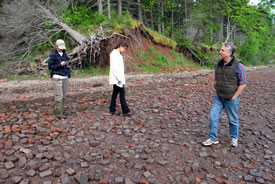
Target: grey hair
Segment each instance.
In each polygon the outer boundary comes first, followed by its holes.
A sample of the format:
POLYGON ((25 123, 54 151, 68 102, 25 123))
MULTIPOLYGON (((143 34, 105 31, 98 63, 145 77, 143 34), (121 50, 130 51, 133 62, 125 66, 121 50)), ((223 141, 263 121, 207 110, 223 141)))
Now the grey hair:
POLYGON ((227 52, 231 52, 232 53, 231 56, 233 56, 237 48, 236 47, 234 44, 235 43, 230 42, 226 42, 221 44, 226 47, 227 47, 227 52))

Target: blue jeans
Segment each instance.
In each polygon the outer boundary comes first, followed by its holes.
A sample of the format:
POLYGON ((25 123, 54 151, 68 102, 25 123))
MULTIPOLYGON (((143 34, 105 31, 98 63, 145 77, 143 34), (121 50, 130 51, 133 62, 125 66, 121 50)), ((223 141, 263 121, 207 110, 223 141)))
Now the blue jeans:
POLYGON ((216 94, 214 98, 214 100, 210 114, 210 130, 208 134, 209 138, 210 138, 213 140, 217 140, 218 134, 218 122, 220 118, 222 110, 225 108, 229 120, 230 130, 230 134, 231 138, 235 138, 238 139, 239 133, 239 129, 238 110, 239 102, 239 98, 238 96, 235 100, 229 99, 231 100, 223 100, 216 94))

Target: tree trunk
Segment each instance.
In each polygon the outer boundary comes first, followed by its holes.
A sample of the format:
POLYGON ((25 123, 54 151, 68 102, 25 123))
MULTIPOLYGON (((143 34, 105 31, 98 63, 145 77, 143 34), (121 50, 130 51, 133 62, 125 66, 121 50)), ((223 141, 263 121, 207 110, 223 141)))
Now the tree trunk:
POLYGON ((233 32, 235 29, 236 25, 233 25, 233 26, 230 32, 228 33, 227 38, 225 42, 226 42, 230 41, 230 37, 233 37, 231 36, 233 32))
POLYGON ((97 2, 98 4, 98 8, 99 14, 102 14, 103 12, 102 0, 98 0, 97 2))
MULTIPOLYGON (((161 7, 161 18, 163 19, 164 18, 164 3, 162 0, 161 7)), ((164 31, 165 25, 164 27, 164 22, 162 19, 161 27, 162 25, 162 33, 164 31)))
POLYGON ((107 4, 108 14, 108 19, 111 20, 111 11, 110 4, 110 0, 107 0, 107 4))
POLYGON ((148 26, 148 22, 147 13, 146 11, 143 11, 143 21, 146 26, 148 26))
POLYGON ((154 26, 153 12, 151 8, 150 12, 151 18, 150 23, 151 21, 151 27, 153 30, 154 26))
POLYGON ((122 16, 122 0, 118 0, 118 15, 121 16, 122 16))
POLYGON ((48 18, 58 25, 60 27, 72 37, 75 41, 81 45, 86 40, 88 39, 85 36, 74 30, 69 26, 65 24, 61 21, 55 16, 47 9, 38 2, 36 4, 47 17, 48 18))
POLYGON ((229 40, 230 38, 229 39, 230 35, 230 25, 231 27, 230 22, 230 18, 231 17, 227 16, 227 39, 225 40, 229 40))
POLYGON ((158 3, 159 10, 158 19, 158 32, 161 33, 162 32, 161 27, 161 0, 159 0, 158 3))
POLYGON ((136 1, 138 2, 138 20, 141 22, 143 22, 142 10, 141 5, 141 0, 136 1))
POLYGON ((221 16, 220 28, 219 35, 219 42, 221 42, 222 41, 224 36, 223 33, 224 19, 224 18, 225 17, 221 16))
POLYGON ((174 12, 172 8, 171 17, 171 37, 174 38, 174 12))
MULTIPOLYGON (((212 28, 211 26, 210 31, 210 38, 212 44, 213 42, 213 40, 214 38, 213 39, 214 35, 213 26, 212 28)), ((212 7, 211 0, 208 5, 210 7, 212 7)), ((210 15, 214 14, 212 13, 212 9, 210 9, 210 15)))
POLYGON ((233 40, 235 43, 236 39, 236 31, 237 29, 235 25, 234 24, 235 27, 233 36, 233 40))
POLYGON ((187 0, 185 0, 184 3, 184 11, 185 17, 185 21, 186 23, 188 18, 187 9, 187 0))

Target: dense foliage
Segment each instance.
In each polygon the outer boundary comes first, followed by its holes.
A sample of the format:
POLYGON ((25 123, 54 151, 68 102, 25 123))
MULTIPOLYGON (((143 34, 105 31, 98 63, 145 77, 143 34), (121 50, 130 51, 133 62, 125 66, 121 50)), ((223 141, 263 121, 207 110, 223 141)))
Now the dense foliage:
POLYGON ((115 31, 122 34, 122 30, 135 28, 142 23, 155 41, 173 48, 177 46, 191 49, 194 54, 207 65, 212 67, 216 61, 218 50, 222 42, 231 41, 238 46, 237 55, 245 64, 259 65, 264 64, 275 63, 274 58, 275 49, 274 0, 261 0, 258 5, 251 5, 248 0, 221 0, 217 1, 209 0, 202 0, 198 1, 190 0, 132 0, 126 1, 118 0, 72 0, 68 1, 62 0, 45 0, 39 1, 47 10, 42 12, 38 2, 29 0, 5 0, 0 2, 0 64, 11 65, 4 62, 19 61, 20 67, 23 60, 33 60, 43 53, 47 55, 51 49, 56 38, 64 38, 68 44, 68 50, 73 49, 79 43, 59 25, 54 18, 44 13, 48 11, 58 19, 81 34, 88 36, 101 28, 110 33, 115 31), (208 50, 202 52, 202 48, 208 48, 208 50), (216 52, 209 52, 210 48, 216 52))
MULTIPOLYGON (((106 29, 111 28, 117 31, 125 27, 131 27, 131 17, 141 20, 145 26, 150 27, 150 30, 158 32, 177 41, 178 45, 184 45, 193 49, 203 60, 207 59, 200 51, 199 47, 203 45, 214 46, 225 41, 233 41, 238 47, 238 54, 244 63, 256 65, 263 64, 267 64, 273 61, 275 45, 274 30, 274 1, 262 0, 257 6, 249 4, 249 0, 238 0, 234 1, 222 0, 218 1, 206 0, 199 1, 187 0, 156 0, 152 1, 142 0, 139 4, 132 1, 125 2, 122 7, 123 12, 122 17, 118 16, 116 9, 118 6, 115 1, 111 1, 111 20, 108 20, 107 11, 107 7, 103 7, 103 13, 99 14, 96 6, 90 8, 84 6, 84 3, 80 1, 76 1, 79 6, 68 9, 64 17, 67 23, 71 25, 77 25, 80 31, 95 30, 99 25, 103 25, 106 29), (141 18, 137 10, 139 5, 143 13, 141 18)), ((89 1, 85 5, 91 5, 93 1, 89 1)), ((211 61, 206 62, 212 65, 211 61)))

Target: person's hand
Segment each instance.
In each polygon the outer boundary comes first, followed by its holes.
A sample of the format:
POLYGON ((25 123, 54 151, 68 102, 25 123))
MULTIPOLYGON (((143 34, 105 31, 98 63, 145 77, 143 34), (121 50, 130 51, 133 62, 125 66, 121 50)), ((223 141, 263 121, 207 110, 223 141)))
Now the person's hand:
POLYGON ((64 66, 68 64, 66 61, 62 61, 61 64, 61 66, 64 66))
POLYGON ((234 100, 238 97, 234 97, 233 95, 232 100, 234 100))

